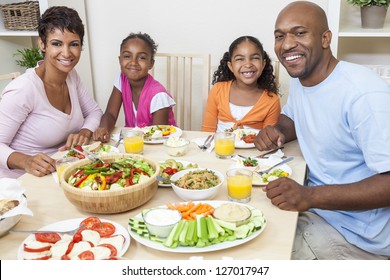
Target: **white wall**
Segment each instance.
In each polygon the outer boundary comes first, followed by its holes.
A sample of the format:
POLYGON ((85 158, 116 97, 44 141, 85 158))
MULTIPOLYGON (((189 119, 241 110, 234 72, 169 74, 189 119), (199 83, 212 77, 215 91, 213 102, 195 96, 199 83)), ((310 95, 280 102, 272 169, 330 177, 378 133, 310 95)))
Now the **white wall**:
MULTIPOLYGON (((86 0, 87 14, 91 51, 95 93, 98 102, 104 109, 112 89, 112 81, 119 68, 118 58, 120 42, 131 32, 147 32, 159 45, 158 52, 201 53, 210 53, 212 61, 212 73, 218 65, 223 53, 228 50, 230 43, 239 36, 248 35, 258 37, 271 57, 275 57, 273 49, 273 37, 274 23, 279 10, 292 1, 284 0, 265 1, 259 0, 196 0, 116 0, 106 1, 86 0)), ((288 81, 287 75, 283 75, 284 79, 281 91, 285 92, 288 81)), ((322 0, 316 2, 326 10, 328 1, 322 0)))

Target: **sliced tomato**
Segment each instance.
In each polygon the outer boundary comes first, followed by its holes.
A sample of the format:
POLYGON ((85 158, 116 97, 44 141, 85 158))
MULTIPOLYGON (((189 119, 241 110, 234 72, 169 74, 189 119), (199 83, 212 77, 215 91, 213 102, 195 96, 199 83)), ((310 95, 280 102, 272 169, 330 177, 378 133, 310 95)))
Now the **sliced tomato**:
POLYGON ((78 243, 78 242, 82 241, 82 236, 81 232, 85 229, 79 229, 73 236, 72 242, 74 243, 78 243))
POLYGON ((110 249, 111 252, 110 257, 114 257, 117 256, 117 249, 111 244, 106 243, 104 244, 99 244, 98 246, 106 247, 106 248, 110 249))
POLYGON ((92 229, 93 225, 96 224, 101 223, 101 221, 98 217, 94 216, 91 216, 87 218, 82 221, 81 220, 80 227, 83 227, 85 229, 92 229))
POLYGON ((78 255, 79 259, 82 260, 94 260, 94 256, 93 252, 92 252, 88 250, 86 251, 84 251, 78 255))
POLYGON ((92 230, 94 230, 98 232, 101 238, 102 237, 106 237, 110 236, 114 233, 116 229, 114 225, 112 223, 106 222, 103 222, 93 225, 92 230))
POLYGON ((46 260, 50 259, 51 255, 47 255, 49 256, 45 256, 38 258, 32 260, 46 260))
POLYGON ((75 242, 71 241, 68 245, 67 252, 66 250, 65 255, 67 255, 73 250, 75 242))
POLYGON ((62 257, 61 255, 61 260, 70 260, 70 257, 67 255, 63 255, 62 257))
POLYGON ((50 250, 51 246, 51 245, 46 246, 38 248, 31 248, 27 246, 29 245, 24 244, 24 251, 26 252, 30 252, 34 253, 47 251, 50 250))
POLYGON ((35 238, 37 241, 51 243, 55 243, 61 240, 61 236, 57 233, 53 232, 45 232, 41 233, 35 233, 35 238))

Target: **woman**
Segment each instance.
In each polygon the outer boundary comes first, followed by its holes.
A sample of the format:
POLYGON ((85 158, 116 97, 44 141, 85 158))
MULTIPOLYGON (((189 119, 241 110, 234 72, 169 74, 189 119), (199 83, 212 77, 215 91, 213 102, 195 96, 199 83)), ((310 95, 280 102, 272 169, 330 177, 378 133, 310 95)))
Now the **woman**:
POLYGON ((81 82, 79 76, 74 68, 79 61, 83 44, 84 26, 77 12, 67 7, 58 6, 49 8, 41 17, 38 28, 39 37, 38 42, 44 58, 36 68, 27 69, 26 73, 14 80, 5 88, 0 105, 0 177, 8 177, 15 178, 21 175, 24 171, 37 176, 43 176, 55 171, 55 161, 49 156, 57 151, 69 149, 73 145, 83 145, 89 143, 93 132, 98 126, 103 113, 81 82))

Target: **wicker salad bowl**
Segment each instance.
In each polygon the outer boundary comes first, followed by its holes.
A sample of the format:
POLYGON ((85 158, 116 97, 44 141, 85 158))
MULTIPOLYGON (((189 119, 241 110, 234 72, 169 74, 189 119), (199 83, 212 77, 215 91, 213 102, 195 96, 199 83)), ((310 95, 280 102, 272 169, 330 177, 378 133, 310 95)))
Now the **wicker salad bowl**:
POLYGON ((146 157, 139 155, 123 153, 125 154, 111 154, 100 156, 103 161, 110 163, 117 159, 131 157, 137 159, 142 159, 148 163, 155 171, 155 172, 148 180, 138 184, 121 189, 93 191, 80 189, 70 185, 67 182, 69 177, 75 172, 78 167, 91 163, 91 160, 87 159, 80 160, 74 163, 65 169, 60 178, 60 184, 68 200, 79 209, 90 213, 107 214, 121 213, 133 209, 142 205, 151 199, 157 191, 158 183, 155 175, 159 174, 160 167, 158 163, 146 157))

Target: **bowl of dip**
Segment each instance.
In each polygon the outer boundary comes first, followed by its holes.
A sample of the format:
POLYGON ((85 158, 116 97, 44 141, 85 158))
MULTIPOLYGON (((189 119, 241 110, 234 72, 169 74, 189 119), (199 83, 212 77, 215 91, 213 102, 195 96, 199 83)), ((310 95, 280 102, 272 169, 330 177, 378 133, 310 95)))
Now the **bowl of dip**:
POLYGON ((146 226, 150 234, 163 238, 167 237, 176 224, 182 219, 182 215, 179 211, 170 209, 162 208, 153 208, 142 212, 142 216, 146 226))
POLYGON ((177 137, 169 137, 164 143, 164 145, 167 149, 167 151, 170 156, 179 157, 185 155, 187 151, 190 141, 186 139, 177 137))
POLYGON ((228 222, 235 223, 237 227, 238 226, 248 223, 250 219, 252 214, 251 210, 247 207, 243 205, 235 203, 225 203, 214 209, 213 216, 214 218, 228 222))

